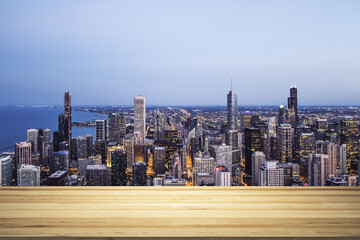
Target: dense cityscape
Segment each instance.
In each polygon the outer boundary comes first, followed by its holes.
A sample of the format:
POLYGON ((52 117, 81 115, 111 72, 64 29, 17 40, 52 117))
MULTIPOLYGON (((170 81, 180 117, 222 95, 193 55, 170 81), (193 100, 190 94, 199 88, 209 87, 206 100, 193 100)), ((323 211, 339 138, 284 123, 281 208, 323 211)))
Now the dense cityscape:
POLYGON ((134 97, 134 107, 94 106, 80 106, 72 107, 70 91, 64 94, 64 112, 58 116, 58 132, 47 129, 27 129, 27 139, 15 144, 14 152, 4 152, 0 155, 1 179, 1 186, 354 186, 358 186, 359 154, 359 123, 357 107, 298 107, 298 94, 296 86, 292 84, 286 107, 238 107, 236 94, 232 89, 227 95, 227 107, 197 107, 193 106, 175 107, 146 107, 146 99, 143 95, 134 97), (72 122, 72 114, 74 110, 100 113, 108 115, 107 119, 82 122, 72 122), (72 127, 95 127, 95 136, 89 135, 72 138, 72 127))

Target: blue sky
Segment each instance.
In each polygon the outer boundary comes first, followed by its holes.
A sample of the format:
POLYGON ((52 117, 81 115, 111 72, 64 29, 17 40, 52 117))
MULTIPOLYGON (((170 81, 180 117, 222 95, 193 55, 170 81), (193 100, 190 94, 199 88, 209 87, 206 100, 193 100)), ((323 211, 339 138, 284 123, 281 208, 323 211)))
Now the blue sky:
POLYGON ((91 104, 127 105, 133 103, 133 96, 140 94, 146 96, 148 105, 226 105, 226 94, 230 87, 230 78, 233 78, 233 89, 237 92, 239 105, 285 105, 291 82, 295 82, 298 88, 300 105, 360 105, 360 1, 303 0, 299 1, 200 1, 136 1, 55 1, 49 0, 39 1, 26 0, 20 1, 0 1, 0 104, 62 104, 64 91, 71 91, 74 105, 91 104))

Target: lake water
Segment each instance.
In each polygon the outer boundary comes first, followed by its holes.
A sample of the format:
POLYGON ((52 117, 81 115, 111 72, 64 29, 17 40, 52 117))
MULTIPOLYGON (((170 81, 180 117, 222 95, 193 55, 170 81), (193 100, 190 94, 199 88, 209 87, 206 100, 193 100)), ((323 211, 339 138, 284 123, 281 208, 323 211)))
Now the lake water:
MULTIPOLYGON (((63 109, 44 107, 28 107, 6 106, 0 106, 0 152, 10 151, 14 151, 14 146, 16 142, 22 141, 26 140, 27 136, 26 130, 34 128, 35 129, 41 128, 46 129, 46 128, 51 129, 52 132, 58 130, 58 115, 63 112, 63 109)), ((107 115, 86 112, 72 111, 72 122, 81 121, 88 121, 94 119, 107 119, 107 115)), ((95 137, 95 128, 91 127, 72 127, 72 137, 83 136, 87 134, 91 134, 95 137)))

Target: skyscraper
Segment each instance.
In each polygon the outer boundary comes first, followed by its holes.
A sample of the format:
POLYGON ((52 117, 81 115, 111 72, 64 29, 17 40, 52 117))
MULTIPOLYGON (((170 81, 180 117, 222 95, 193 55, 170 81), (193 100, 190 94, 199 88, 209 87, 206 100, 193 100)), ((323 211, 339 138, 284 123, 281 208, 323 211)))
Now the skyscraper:
POLYGON ((286 162, 286 158, 288 157, 292 157, 292 129, 290 124, 280 124, 279 128, 278 129, 278 138, 279 150, 280 162, 286 162))
POLYGON ((100 141, 105 142, 106 140, 106 120, 97 120, 95 121, 96 135, 96 141, 100 141))
POLYGON ((260 129, 258 128, 250 127, 245 129, 245 172, 248 176, 252 174, 252 156, 253 152, 262 150, 261 149, 260 139, 261 141, 260 133, 260 129))
MULTIPOLYGON (((341 144, 343 145, 337 145, 337 155, 338 153, 337 160, 337 173, 342 174, 348 173, 347 172, 347 157, 346 148, 346 144, 341 144)), ((359 175, 359 170, 358 173, 359 175)), ((360 167, 360 164, 359 165, 360 167)))
POLYGON ((154 171, 156 175, 161 174, 165 174, 166 169, 165 168, 165 148, 163 147, 155 147, 154 150, 154 171))
POLYGON ((178 153, 179 152, 176 152, 173 157, 172 162, 172 174, 175 178, 180 179, 182 178, 182 174, 181 161, 180 157, 178 153))
POLYGON ((360 121, 349 118, 347 119, 341 120, 340 125, 340 143, 342 144, 346 144, 347 150, 347 158, 353 160, 351 161, 358 160, 359 160, 359 122, 360 121))
POLYGON ((264 167, 259 168, 259 186, 284 186, 284 169, 278 167, 277 165, 278 161, 266 161, 264 167))
POLYGON ((134 132, 140 132, 140 136, 143 140, 142 139, 144 145, 145 142, 146 134, 146 101, 145 97, 141 96, 136 96, 134 99, 134 132))
POLYGON ((268 120, 267 124, 268 136, 269 138, 278 136, 276 134, 276 118, 274 117, 270 117, 268 120))
POLYGON ((259 184, 259 170, 265 162, 265 155, 264 153, 259 151, 255 151, 252 155, 252 185, 254 186, 258 186, 259 184))
POLYGON ((215 162, 214 158, 208 157, 204 156, 206 157, 199 158, 195 158, 195 166, 194 170, 195 180, 197 186, 206 185, 214 185, 215 183, 215 162))
POLYGON ((216 167, 223 166, 225 166, 230 172, 232 165, 232 156, 230 147, 224 144, 223 144, 219 146, 216 146, 216 167))
POLYGON ((94 152, 93 136, 91 134, 87 134, 86 136, 87 144, 87 156, 92 156, 94 152))
POLYGON ((280 105, 279 108, 278 121, 278 125, 286 123, 285 108, 283 105, 280 105))
POLYGON ((108 142, 115 142, 119 144, 120 144, 120 115, 117 113, 113 113, 108 115, 108 131, 109 135, 108 142))
POLYGON ((294 129, 298 124, 298 104, 297 93, 297 89, 295 85, 292 85, 290 89, 290 96, 288 99, 288 114, 290 113, 294 113, 290 115, 292 117, 288 117, 288 120, 289 122, 292 126, 294 129))
POLYGON ((108 170, 106 165, 88 165, 86 168, 86 181, 88 186, 108 186, 109 184, 109 177, 108 170))
POLYGON ((324 154, 312 154, 310 155, 309 156, 309 162, 308 166, 309 168, 308 172, 309 184, 312 186, 325 186, 326 184, 326 180, 328 177, 328 166, 329 156, 324 154))
POLYGON ((146 186, 147 182, 146 168, 146 164, 143 162, 137 162, 132 164, 132 174, 133 180, 132 185, 135 186, 146 186))
POLYGON ((231 172, 224 166, 219 166, 216 168, 215 179, 215 186, 231 186, 231 172))
POLYGON ((226 127, 230 130, 238 130, 238 113, 237 98, 237 94, 233 91, 231 89, 227 95, 227 113, 228 127, 226 127))
POLYGON ((20 164, 18 167, 17 180, 17 185, 20 186, 40 186, 40 167, 38 166, 24 164, 20 164))
POLYGON ((71 132, 72 126, 71 109, 71 93, 69 92, 65 92, 64 95, 64 114, 67 125, 66 128, 66 139, 64 139, 68 142, 69 150, 70 148, 70 143, 72 134, 71 132))
POLYGON ((338 148, 337 148, 336 144, 329 142, 324 142, 324 154, 328 155, 328 166, 327 164, 328 172, 328 177, 333 178, 331 177, 335 177, 336 173, 337 165, 338 154, 337 152, 338 148))
MULTIPOLYGON (((226 141, 225 139, 226 144, 230 146, 231 150, 232 164, 232 166, 239 166, 241 161, 241 151, 242 146, 240 134, 239 129, 238 119, 238 115, 237 94, 233 91, 231 89, 227 95, 227 129, 225 133, 226 135, 226 141)), ((230 167, 227 169, 231 169, 230 167)))
POLYGON ((156 110, 155 114, 154 125, 155 137, 155 141, 163 141, 165 137, 165 129, 163 117, 160 111, 156 110))
POLYGON ((132 164, 134 163, 134 141, 131 139, 127 139, 125 140, 124 141, 124 147, 125 151, 127 154, 127 168, 132 168, 132 164))
POLYGON ((77 159, 82 158, 86 158, 88 155, 88 149, 87 142, 88 142, 86 137, 83 137, 79 136, 75 139, 76 143, 76 157, 77 159))
POLYGON ((127 155, 125 151, 121 148, 118 148, 111 152, 111 161, 107 163, 108 166, 111 170, 111 185, 114 186, 126 186, 127 184, 127 177, 126 173, 127 163, 127 155))
POLYGON ((13 174, 12 170, 13 160, 10 155, 0 155, 0 186, 11 186, 12 184, 12 178, 13 174))
POLYGON ((26 164, 30 165, 31 163, 31 143, 29 142, 20 142, 15 144, 15 163, 16 165, 21 164, 26 164))
POLYGON ((27 130, 27 141, 30 142, 31 142, 32 146, 32 153, 34 153, 38 151, 38 141, 39 131, 36 129, 31 129, 27 130))
POLYGON ((299 132, 295 137, 296 141, 295 142, 296 146, 295 147, 295 158, 298 160, 303 159, 307 162, 309 154, 314 154, 315 152, 315 137, 314 133, 305 133, 299 132))

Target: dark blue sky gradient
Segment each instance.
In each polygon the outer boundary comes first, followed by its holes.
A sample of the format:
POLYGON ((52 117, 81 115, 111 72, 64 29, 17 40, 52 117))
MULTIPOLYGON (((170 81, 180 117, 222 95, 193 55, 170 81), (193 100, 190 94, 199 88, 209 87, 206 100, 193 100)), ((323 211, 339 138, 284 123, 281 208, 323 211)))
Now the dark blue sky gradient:
POLYGON ((237 92, 239 105, 285 105, 291 82, 295 82, 299 90, 299 105, 360 105, 360 1, 303 0, 295 1, 208 1, 152 1, 72 1, 26 0, 22 1, 0 1, 0 104, 62 104, 64 91, 72 91, 74 105, 91 104, 132 105, 134 95, 146 95, 148 105, 226 105, 226 95, 230 87, 230 78, 233 78, 233 89, 237 92))

